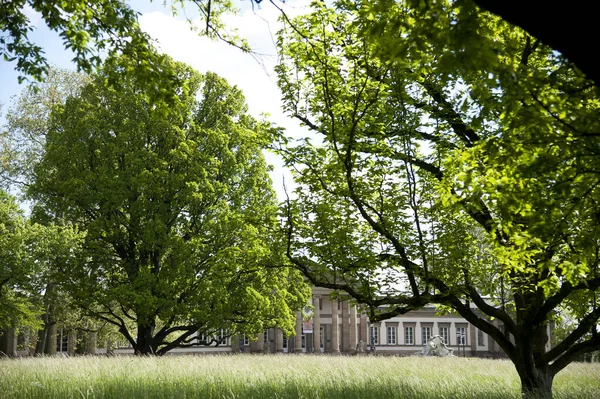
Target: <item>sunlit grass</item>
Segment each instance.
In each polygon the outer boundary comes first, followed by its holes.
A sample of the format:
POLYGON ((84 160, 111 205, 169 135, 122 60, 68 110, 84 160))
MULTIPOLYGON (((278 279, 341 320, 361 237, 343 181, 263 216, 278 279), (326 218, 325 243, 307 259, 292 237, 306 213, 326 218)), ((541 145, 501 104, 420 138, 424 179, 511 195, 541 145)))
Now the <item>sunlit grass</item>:
MULTIPOLYGON (((28 358, 0 361, 0 398, 344 398, 520 398, 519 378, 509 361, 460 358, 436 358, 400 357, 281 355, 209 355, 195 356, 152 358, 118 357, 28 358)), ((600 398, 600 364, 573 364, 556 376, 554 387, 554 398, 600 398)))

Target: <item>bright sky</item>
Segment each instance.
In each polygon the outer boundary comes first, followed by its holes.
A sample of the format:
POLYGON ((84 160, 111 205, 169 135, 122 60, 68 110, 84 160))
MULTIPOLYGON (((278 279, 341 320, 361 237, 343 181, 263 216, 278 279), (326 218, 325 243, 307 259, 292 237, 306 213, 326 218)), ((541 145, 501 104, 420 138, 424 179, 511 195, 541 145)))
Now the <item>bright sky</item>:
MULTIPOLYGON (((188 22, 183 14, 173 17, 170 11, 162 6, 162 1, 136 0, 131 2, 132 8, 141 13, 139 20, 142 28, 158 41, 158 48, 176 60, 187 63, 202 73, 212 71, 227 79, 230 84, 238 86, 244 93, 252 115, 259 118, 262 113, 270 114, 268 119, 287 129, 290 134, 300 129, 299 124, 282 113, 280 105, 280 94, 273 69, 277 60, 275 44, 275 35, 281 26, 278 21, 279 11, 269 3, 252 8, 249 1, 237 1, 238 6, 243 9, 238 16, 227 16, 225 20, 227 27, 236 28, 240 36, 246 38, 255 51, 264 55, 258 60, 251 55, 220 41, 213 41, 199 36, 191 30, 188 22)), ((43 47, 50 62, 58 67, 75 69, 71 61, 73 54, 65 50, 58 35, 48 30, 38 16, 31 10, 29 19, 36 24, 36 29, 30 34, 30 38, 43 47)), ((0 59, 0 101, 3 105, 2 113, 6 112, 11 96, 17 95, 23 87, 18 84, 14 64, 0 59)), ((268 162, 275 167, 271 175, 280 200, 284 198, 282 181, 284 177, 288 190, 292 185, 290 173, 283 169, 279 160, 273 154, 266 154, 268 162)), ((306 12, 307 0, 290 0, 280 5, 290 17, 306 12)), ((193 4, 186 8, 187 17, 193 18, 195 14, 193 4)))

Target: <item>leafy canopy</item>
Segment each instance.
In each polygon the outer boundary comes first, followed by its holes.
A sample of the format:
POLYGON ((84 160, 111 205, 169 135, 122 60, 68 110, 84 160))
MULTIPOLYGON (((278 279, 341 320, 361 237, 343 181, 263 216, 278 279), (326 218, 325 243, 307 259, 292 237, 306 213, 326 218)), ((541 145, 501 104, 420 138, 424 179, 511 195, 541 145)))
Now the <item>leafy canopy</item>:
POLYGON ((47 211, 86 230, 85 249, 87 256, 83 263, 64 273, 64 286, 89 313, 116 325, 138 353, 164 353, 180 344, 192 343, 196 331, 209 334, 226 327, 230 334, 240 332, 254 333, 275 324, 291 334, 294 324, 293 310, 304 302, 308 290, 297 273, 273 266, 281 264, 276 246, 277 204, 261 151, 269 125, 248 116, 242 93, 214 74, 201 75, 188 67, 165 58, 162 63, 180 84, 175 104, 153 103, 149 94, 132 79, 124 78, 117 87, 105 87, 104 79, 132 66, 128 58, 107 65, 79 95, 71 98, 53 113, 44 158, 36 169, 36 181, 30 193, 43 203, 47 211))
POLYGON ((287 207, 288 258, 315 284, 350 293, 358 302, 369 305, 372 320, 380 320, 434 302, 452 308, 496 341, 516 365, 526 392, 547 395, 554 375, 580 354, 594 349, 600 343, 596 328, 599 319, 598 218, 600 196, 598 174, 598 98, 593 84, 556 52, 492 15, 484 14, 467 2, 437 2, 427 9, 389 1, 363 2, 339 1, 331 7, 321 2, 313 3, 313 12, 292 21, 279 35, 278 45, 283 57, 277 69, 286 112, 306 125, 311 133, 297 142, 281 135, 279 151, 295 170, 299 186, 287 207), (580 316, 579 328, 552 349, 546 348, 548 325, 558 307, 578 308, 580 316))

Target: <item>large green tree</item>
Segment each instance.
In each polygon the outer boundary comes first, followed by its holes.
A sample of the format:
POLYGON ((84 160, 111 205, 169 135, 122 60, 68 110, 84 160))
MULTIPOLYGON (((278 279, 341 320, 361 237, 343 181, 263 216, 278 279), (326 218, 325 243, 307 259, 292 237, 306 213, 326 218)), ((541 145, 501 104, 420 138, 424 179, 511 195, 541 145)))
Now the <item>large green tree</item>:
MULTIPOLYGON (((50 67, 46 80, 35 87, 25 87, 20 95, 13 98, 6 114, 6 123, 0 130, 0 183, 10 191, 24 193, 34 178, 34 168, 43 157, 46 137, 50 123, 50 116, 53 108, 64 103, 67 97, 76 95, 81 87, 91 78, 84 74, 50 67)), ((55 347, 55 333, 58 323, 77 314, 77 310, 69 304, 69 296, 60 290, 58 283, 65 260, 61 248, 69 248, 73 255, 78 247, 77 239, 78 235, 68 226, 59 227, 63 220, 54 220, 46 215, 33 203, 22 203, 21 206, 31 210, 28 232, 28 240, 32 243, 26 247, 25 259, 29 259, 37 263, 36 273, 28 275, 30 289, 29 294, 35 299, 36 307, 42 311, 40 319, 42 324, 38 334, 36 353, 51 354, 55 347)))
POLYGON ((600 273, 598 232, 600 207, 598 98, 594 86, 560 55, 520 30, 465 3, 450 3, 438 10, 434 21, 423 21, 422 11, 400 2, 340 2, 331 7, 315 2, 312 14, 295 19, 281 32, 278 42, 282 57, 278 70, 286 112, 306 125, 311 133, 298 141, 281 136, 279 151, 295 170, 299 186, 286 206, 289 259, 316 285, 344 291, 369 308, 374 322, 435 302, 453 310, 494 339, 514 363, 522 383, 523 394, 538 397, 551 396, 553 376, 581 354, 597 349, 600 341, 598 330, 600 273), (550 324, 559 308, 576 309, 580 324, 553 347, 549 345, 550 324))
POLYGON ((281 267, 276 247, 277 207, 266 164, 261 152, 269 126, 248 116, 242 93, 211 72, 203 76, 188 67, 165 58, 162 66, 178 79, 178 98, 170 105, 153 103, 147 90, 125 76, 118 89, 105 87, 105 78, 131 66, 127 58, 108 65, 79 94, 54 111, 43 160, 36 168, 36 181, 30 192, 48 211, 82 227, 87 233, 84 246, 87 258, 78 266, 64 271, 63 285, 87 312, 115 325, 138 354, 163 354, 176 346, 192 344, 196 333, 211 334, 222 328, 234 333, 254 333, 276 325, 292 333, 295 319, 292 311, 305 302, 307 287, 298 273, 281 267))

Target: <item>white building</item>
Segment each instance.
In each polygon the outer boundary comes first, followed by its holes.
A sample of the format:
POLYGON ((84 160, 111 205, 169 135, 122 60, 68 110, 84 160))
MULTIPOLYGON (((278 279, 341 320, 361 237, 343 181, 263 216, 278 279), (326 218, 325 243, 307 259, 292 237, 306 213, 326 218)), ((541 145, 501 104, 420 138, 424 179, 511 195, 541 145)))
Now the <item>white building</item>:
MULTIPOLYGON (((457 314, 438 315, 433 305, 376 323, 371 323, 365 315, 347 301, 330 299, 330 290, 314 287, 312 302, 315 312, 310 318, 301 312, 297 312, 296 325, 296 335, 286 338, 280 329, 270 329, 254 337, 238 336, 229 337, 226 330, 220 331, 217 337, 206 337, 200 334, 196 338, 199 346, 173 349, 169 354, 230 352, 265 353, 310 353, 353 354, 362 348, 366 352, 373 352, 377 354, 406 356, 421 352, 431 336, 439 335, 456 356, 505 357, 504 353, 490 337, 473 326, 457 314)), ((72 336, 59 329, 56 335, 57 346, 56 353, 73 354, 74 350, 72 336)), ((13 355, 26 355, 25 352, 13 350, 18 347, 16 335, 0 334, 0 351, 13 355)), ((116 354, 129 354, 134 352, 127 343, 115 344, 109 351, 116 354)), ((93 353, 107 353, 106 348, 92 348, 88 346, 87 350, 93 353)))

